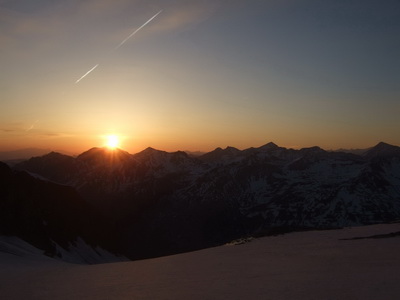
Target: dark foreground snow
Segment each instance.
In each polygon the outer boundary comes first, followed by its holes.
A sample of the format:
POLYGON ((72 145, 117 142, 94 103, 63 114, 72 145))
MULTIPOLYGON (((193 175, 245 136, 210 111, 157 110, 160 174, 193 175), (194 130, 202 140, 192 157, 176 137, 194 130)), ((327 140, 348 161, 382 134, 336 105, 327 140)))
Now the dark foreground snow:
POLYGON ((308 299, 399 299, 400 291, 400 236, 358 239, 351 238, 387 234, 400 231, 400 224, 389 224, 325 231, 300 232, 280 236, 257 239, 245 244, 224 246, 195 252, 147 260, 96 265, 78 265, 66 263, 35 255, 18 256, 10 253, 0 252, 0 299, 308 299))

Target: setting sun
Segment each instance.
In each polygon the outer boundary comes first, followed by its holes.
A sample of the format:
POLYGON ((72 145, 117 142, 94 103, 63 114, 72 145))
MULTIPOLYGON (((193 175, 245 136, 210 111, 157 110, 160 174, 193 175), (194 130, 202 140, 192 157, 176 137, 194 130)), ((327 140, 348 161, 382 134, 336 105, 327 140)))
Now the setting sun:
POLYGON ((108 135, 106 138, 106 146, 111 149, 114 149, 118 147, 119 145, 119 140, 118 136, 114 135, 108 135))

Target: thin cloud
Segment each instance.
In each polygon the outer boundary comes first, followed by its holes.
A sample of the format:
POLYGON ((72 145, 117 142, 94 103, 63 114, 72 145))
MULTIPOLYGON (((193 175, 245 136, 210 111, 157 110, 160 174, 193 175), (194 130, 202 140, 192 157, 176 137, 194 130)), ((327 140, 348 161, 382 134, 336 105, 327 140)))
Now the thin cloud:
POLYGON ((19 130, 4 128, 0 128, 0 131, 7 133, 9 133, 19 131, 19 130))
POLYGON ((115 15, 116 13, 120 13, 128 8, 138 4, 141 1, 123 0, 89 0, 85 1, 79 2, 79 7, 77 8, 78 12, 87 16, 98 16, 96 17, 115 15))
POLYGON ((0 131, 4 132, 5 133, 17 133, 26 131, 26 128, 22 122, 9 122, 11 123, 5 122, 0 125, 0 131))
POLYGON ((68 135, 58 133, 50 132, 46 132, 48 133, 42 133, 41 135, 45 137, 61 137, 70 136, 68 135))
POLYGON ((51 131, 45 128, 41 128, 38 126, 39 120, 35 121, 30 123, 15 122, 17 123, 5 123, 1 124, 0 128, 0 132, 1 132, 6 136, 10 137, 15 136, 22 136, 40 138, 46 138, 65 137, 72 136, 64 133, 55 132, 51 131))
POLYGON ((173 7, 165 10, 165 15, 161 17, 159 22, 152 26, 154 31, 161 32, 171 31, 180 29, 192 24, 200 23, 206 20, 213 15, 213 13, 217 10, 218 6, 215 2, 203 4, 194 2, 189 4, 173 7))
MULTIPOLYGON (((156 23, 149 24, 149 29, 141 34, 146 35, 153 33, 166 32, 183 28, 191 24, 202 22, 211 16, 220 6, 220 1, 147 1, 139 0, 135 1, 125 0, 89 0, 87 1, 67 1, 57 5, 50 1, 43 10, 28 13, 10 9, 0 4, 0 42, 4 45, 13 39, 38 38, 49 39, 55 42, 71 40, 75 37, 77 32, 87 31, 89 39, 98 39, 109 40, 106 34, 111 34, 114 40, 119 40, 126 35, 127 29, 131 30, 141 22, 140 16, 159 11, 165 10, 156 23), (99 30, 90 35, 92 28, 104 28, 103 32, 99 30), (121 26, 126 23, 125 27, 121 26)), ((41 45, 38 40, 37 45, 41 45)))
MULTIPOLYGON (((0 48, 10 48, 14 46, 18 46, 20 41, 22 42, 40 38, 48 38, 63 32, 63 28, 66 24, 64 18, 57 13, 45 15, 35 13, 31 14, 23 13, 5 8, 0 5, 0 48)), ((37 43, 39 46, 40 42, 37 43)))

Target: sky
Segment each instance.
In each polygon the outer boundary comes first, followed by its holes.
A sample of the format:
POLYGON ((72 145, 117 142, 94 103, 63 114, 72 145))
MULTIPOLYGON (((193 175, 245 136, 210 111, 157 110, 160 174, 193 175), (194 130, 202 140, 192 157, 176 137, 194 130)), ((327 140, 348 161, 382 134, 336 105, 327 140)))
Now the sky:
POLYGON ((233 146, 241 149, 260 146, 272 141, 280 146, 291 148, 318 146, 326 149, 371 147, 381 141, 400 146, 399 124, 400 103, 400 1, 396 0, 228 0, 0 0, 0 152, 33 147, 79 153, 96 146, 102 146, 108 134, 120 136, 120 147, 132 153, 138 152, 148 147, 169 151, 183 150, 210 151, 217 147, 233 146), (130 35, 154 17, 159 14, 127 40, 130 35))

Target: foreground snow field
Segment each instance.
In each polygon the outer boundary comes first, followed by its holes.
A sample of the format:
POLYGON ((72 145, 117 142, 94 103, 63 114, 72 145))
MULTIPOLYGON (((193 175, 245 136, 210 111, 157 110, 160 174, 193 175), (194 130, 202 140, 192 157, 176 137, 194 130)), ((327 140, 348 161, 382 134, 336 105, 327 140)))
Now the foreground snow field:
POLYGON ((90 265, 77 265, 58 261, 33 253, 25 255, 0 252, 0 299, 7 299, 309 299, 399 299, 400 291, 400 236, 376 238, 350 239, 356 237, 365 237, 400 232, 400 224, 384 224, 336 230, 301 232, 272 237, 256 239, 241 245, 229 245, 183 254, 140 261, 90 265))

